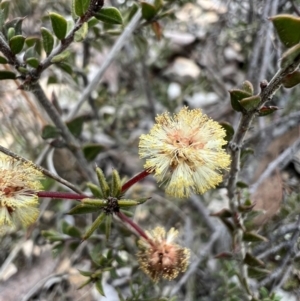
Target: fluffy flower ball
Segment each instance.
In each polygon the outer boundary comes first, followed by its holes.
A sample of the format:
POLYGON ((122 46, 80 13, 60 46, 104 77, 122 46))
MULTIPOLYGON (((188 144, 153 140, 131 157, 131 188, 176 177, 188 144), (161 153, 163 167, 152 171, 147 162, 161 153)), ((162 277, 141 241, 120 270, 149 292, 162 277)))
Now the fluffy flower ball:
POLYGON ((38 204, 38 198, 35 193, 42 188, 40 180, 43 176, 42 173, 37 170, 30 164, 20 162, 12 158, 0 153, 0 175, 1 173, 0 182, 0 232, 4 232, 11 227, 13 227, 19 223, 25 226, 27 226, 36 221, 39 213, 37 206, 38 204))
POLYGON ((220 124, 212 120, 199 109, 190 110, 185 106, 179 113, 172 116, 167 113, 157 116, 155 124, 148 134, 140 135, 139 152, 141 158, 147 158, 144 166, 148 171, 153 173, 157 181, 166 183, 166 193, 172 196, 179 197, 188 197, 191 192, 199 193, 203 193, 209 189, 216 187, 222 180, 222 170, 227 169, 230 163, 230 157, 221 147, 227 143, 224 139, 226 134, 220 124))
POLYGON ((146 231, 147 236, 149 237, 149 241, 147 241, 143 238, 138 241, 139 251, 137 254, 138 261, 141 269, 155 282, 162 278, 169 280, 176 278, 180 272, 186 271, 188 264, 190 254, 189 250, 174 243, 175 238, 177 237, 178 233, 174 228, 171 228, 168 233, 161 227, 157 227, 151 231, 146 231))

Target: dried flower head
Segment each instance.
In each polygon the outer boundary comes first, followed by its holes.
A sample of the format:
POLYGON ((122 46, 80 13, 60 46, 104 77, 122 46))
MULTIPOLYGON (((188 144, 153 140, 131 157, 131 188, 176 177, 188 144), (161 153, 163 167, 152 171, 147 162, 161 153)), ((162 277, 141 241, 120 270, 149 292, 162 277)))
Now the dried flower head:
POLYGON ((149 242, 143 238, 138 241, 139 251, 137 254, 138 261, 142 270, 154 281, 157 282, 161 278, 171 280, 177 277, 180 272, 184 272, 187 268, 190 254, 189 250, 174 243, 175 238, 177 237, 178 233, 174 228, 171 228, 168 233, 161 227, 157 227, 151 231, 145 231, 149 238, 149 242))
POLYGON ((224 138, 226 134, 221 125, 212 120, 199 109, 190 110, 185 106, 180 112, 172 117, 167 113, 165 113, 156 117, 156 123, 147 135, 140 135, 139 152, 141 158, 147 158, 145 168, 153 173, 158 182, 166 182, 166 193, 176 197, 188 197, 192 191, 196 193, 203 193, 209 189, 214 187, 222 181, 222 177, 221 170, 226 169, 230 163, 230 157, 224 150, 222 146, 226 144, 224 138))
POLYGON ((38 203, 38 199, 36 192, 42 188, 42 186, 39 180, 43 177, 42 173, 35 169, 31 164, 23 163, 1 153, 0 154, 0 232, 3 232, 9 228, 14 226, 19 223, 26 226, 32 223, 37 219, 39 211, 37 207, 38 203))

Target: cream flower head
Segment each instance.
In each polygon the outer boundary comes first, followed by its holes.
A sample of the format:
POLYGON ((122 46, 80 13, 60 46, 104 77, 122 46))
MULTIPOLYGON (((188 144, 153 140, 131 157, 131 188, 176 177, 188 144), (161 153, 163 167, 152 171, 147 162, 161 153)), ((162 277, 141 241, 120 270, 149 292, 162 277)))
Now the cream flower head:
POLYGON ((38 199, 36 192, 42 188, 40 180, 43 176, 41 172, 34 168, 33 165, 27 163, 23 163, 1 153, 0 154, 0 229, 0 233, 6 231, 9 227, 13 227, 20 222, 23 226, 27 226, 36 221, 39 213, 37 206, 38 204, 38 199))
POLYGON ((222 176, 221 171, 228 168, 230 161, 230 157, 222 147, 227 143, 224 139, 226 133, 219 123, 212 120, 199 109, 189 109, 185 107, 172 117, 167 112, 156 117, 156 123, 147 135, 141 135, 139 146, 139 154, 141 158, 147 158, 144 168, 153 173, 158 182, 166 182, 166 193, 172 196, 179 197, 188 197, 191 192, 199 193, 203 193, 209 189, 214 187, 222 181, 222 176))
POLYGON ((138 241, 139 251, 137 254, 138 261, 142 270, 155 282, 162 278, 169 280, 176 278, 180 272, 185 272, 187 268, 189 260, 190 252, 187 248, 184 248, 174 243, 174 241, 179 233, 172 227, 167 234, 164 228, 160 227, 157 227, 151 231, 146 231, 147 236, 149 237, 149 241, 142 238, 138 241))

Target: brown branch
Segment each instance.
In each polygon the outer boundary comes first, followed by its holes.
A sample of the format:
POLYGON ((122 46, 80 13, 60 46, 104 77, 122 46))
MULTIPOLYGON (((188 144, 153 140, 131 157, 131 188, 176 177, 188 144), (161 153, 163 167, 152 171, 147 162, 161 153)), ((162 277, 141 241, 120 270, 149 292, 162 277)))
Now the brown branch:
POLYGON ((35 96, 37 100, 45 110, 55 125, 61 132, 61 134, 65 141, 67 146, 76 158, 79 164, 80 171, 83 176, 86 180, 90 179, 91 181, 94 177, 93 172, 89 169, 88 164, 77 141, 71 133, 66 125, 62 120, 60 116, 50 101, 45 94, 43 90, 38 82, 30 84, 30 90, 35 96))

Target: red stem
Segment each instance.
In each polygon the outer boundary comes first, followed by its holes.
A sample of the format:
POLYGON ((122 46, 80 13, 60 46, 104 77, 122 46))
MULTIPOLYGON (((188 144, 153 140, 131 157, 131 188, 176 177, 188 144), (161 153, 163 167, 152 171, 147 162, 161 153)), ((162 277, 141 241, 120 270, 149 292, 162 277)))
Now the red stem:
POLYGON ((124 192, 128 189, 133 185, 139 181, 146 177, 150 174, 152 173, 147 170, 144 170, 138 174, 131 179, 122 186, 122 192, 124 192))
POLYGON ((66 192, 47 191, 46 191, 41 191, 37 193, 38 197, 56 198, 63 199, 81 200, 88 197, 89 196, 77 194, 66 192))
POLYGON ((116 214, 123 222, 128 224, 142 237, 153 246, 153 242, 152 241, 147 235, 134 221, 129 218, 123 213, 119 211, 116 214))

